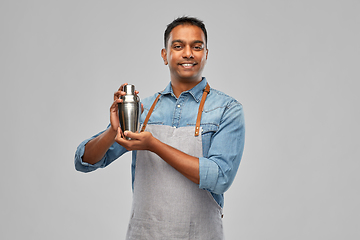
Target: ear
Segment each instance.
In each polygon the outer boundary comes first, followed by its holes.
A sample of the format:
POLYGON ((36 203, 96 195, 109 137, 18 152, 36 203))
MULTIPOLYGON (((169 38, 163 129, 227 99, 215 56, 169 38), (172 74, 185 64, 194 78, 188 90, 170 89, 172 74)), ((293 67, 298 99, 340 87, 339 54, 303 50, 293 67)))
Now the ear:
POLYGON ((163 59, 165 65, 168 65, 167 57, 167 53, 165 48, 164 47, 161 51, 161 55, 163 59))
POLYGON ((206 49, 206 61, 208 57, 208 51, 210 50, 206 49))

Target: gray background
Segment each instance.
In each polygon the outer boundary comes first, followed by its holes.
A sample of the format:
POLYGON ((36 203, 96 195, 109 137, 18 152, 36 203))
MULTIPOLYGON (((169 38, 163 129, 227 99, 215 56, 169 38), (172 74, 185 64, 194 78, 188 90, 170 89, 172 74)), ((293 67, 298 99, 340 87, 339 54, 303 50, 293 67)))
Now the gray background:
POLYGON ((247 127, 245 152, 235 182, 225 195, 224 224, 227 239, 359 239, 360 212, 359 175, 359 107, 360 5, 358 0, 266 1, 155 1, 60 1, 48 0, 18 1, 2 0, 0 4, 1 152, 0 186, 1 190, 0 239, 124 239, 131 206, 130 153, 106 168, 87 174, 76 172, 73 165, 73 158, 77 145, 86 138, 104 129, 107 125, 114 91, 124 82, 135 83, 142 99, 164 88, 169 80, 168 67, 163 65, 160 55, 166 25, 178 16, 187 15, 196 16, 205 21, 209 34, 209 58, 204 74, 212 86, 238 99, 244 106, 247 127))

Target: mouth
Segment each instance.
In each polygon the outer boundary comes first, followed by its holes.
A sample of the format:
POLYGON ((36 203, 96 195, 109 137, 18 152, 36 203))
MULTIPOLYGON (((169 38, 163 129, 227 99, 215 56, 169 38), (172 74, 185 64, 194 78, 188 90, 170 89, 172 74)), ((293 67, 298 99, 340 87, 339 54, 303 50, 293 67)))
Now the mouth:
POLYGON ((180 65, 185 68, 190 68, 198 64, 196 63, 181 63, 178 65, 180 65))

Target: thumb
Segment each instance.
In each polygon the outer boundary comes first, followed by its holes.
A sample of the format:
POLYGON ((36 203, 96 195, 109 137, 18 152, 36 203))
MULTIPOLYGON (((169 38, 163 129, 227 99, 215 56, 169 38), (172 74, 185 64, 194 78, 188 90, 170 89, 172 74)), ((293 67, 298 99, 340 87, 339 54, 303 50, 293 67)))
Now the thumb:
POLYGON ((137 134, 133 132, 129 131, 125 131, 124 134, 125 136, 131 139, 138 139, 137 134))

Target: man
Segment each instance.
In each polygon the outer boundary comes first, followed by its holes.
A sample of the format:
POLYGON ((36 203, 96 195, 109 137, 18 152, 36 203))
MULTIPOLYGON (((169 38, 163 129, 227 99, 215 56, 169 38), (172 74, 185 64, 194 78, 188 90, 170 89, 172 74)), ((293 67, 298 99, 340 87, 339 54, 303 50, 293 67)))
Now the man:
POLYGON ((126 152, 131 150, 133 155, 132 166, 133 201, 132 212, 126 239, 223 239, 222 222, 223 193, 229 188, 238 170, 244 146, 244 121, 242 105, 234 99, 217 90, 210 88, 202 73, 208 56, 207 41, 207 34, 204 24, 196 18, 182 17, 175 20, 167 26, 164 36, 165 47, 161 52, 164 64, 169 66, 171 81, 163 91, 143 100, 143 112, 141 116, 141 122, 145 130, 139 133, 121 132, 118 117, 118 103, 122 102, 120 96, 124 94, 122 85, 114 95, 114 101, 110 109, 110 125, 106 130, 79 144, 75 157, 76 170, 87 172, 106 166, 126 152), (122 134, 132 139, 127 141, 122 134))

